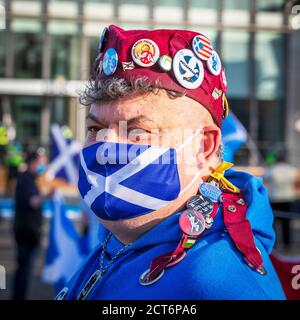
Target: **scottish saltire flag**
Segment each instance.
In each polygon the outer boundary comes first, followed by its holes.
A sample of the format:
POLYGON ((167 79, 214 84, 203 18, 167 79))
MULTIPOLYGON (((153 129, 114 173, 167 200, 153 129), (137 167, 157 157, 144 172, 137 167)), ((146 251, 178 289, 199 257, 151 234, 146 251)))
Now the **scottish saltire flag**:
POLYGON ((46 255, 45 265, 43 271, 42 277, 45 282, 56 285, 55 286, 57 293, 67 283, 78 269, 85 255, 82 252, 80 244, 81 239, 72 222, 66 215, 66 207, 62 195, 56 191, 53 200, 53 213, 50 227, 49 238, 49 243, 46 255))
POLYGON ((161 148, 153 146, 109 143, 99 142, 87 147, 82 150, 78 186, 82 197, 95 214, 104 219, 108 216, 112 219, 117 220, 141 215, 164 207, 177 197, 180 191, 180 185, 176 162, 176 151, 173 149, 161 148), (99 161, 103 162, 100 166, 99 161))
MULTIPOLYGON (((54 284, 56 291, 59 291, 74 273, 85 255, 91 250, 90 246, 85 245, 88 239, 89 234, 82 236, 78 233, 74 226, 72 221, 66 216, 66 206, 64 202, 63 197, 56 192, 53 202, 53 213, 50 227, 47 254, 43 274, 43 280, 48 283, 54 284)), ((80 143, 72 139, 72 135, 69 129, 65 128, 61 128, 56 124, 51 127, 52 136, 51 157, 52 161, 49 166, 46 175, 49 180, 60 178, 65 181, 72 184, 76 184, 78 179, 79 155, 81 148, 80 143)))
POLYGON ((79 158, 79 153, 81 149, 81 144, 77 141, 73 139, 69 129, 62 127, 61 129, 58 124, 54 124, 51 128, 52 137, 51 152, 51 162, 49 166, 47 171, 46 176, 49 179, 59 178, 63 180, 72 184, 76 184, 78 177, 78 171, 80 159, 79 158))
POLYGON ((230 112, 227 118, 223 120, 222 127, 222 139, 224 147, 224 161, 233 162, 236 151, 240 149, 242 145, 247 142, 248 134, 244 127, 234 114, 230 112))

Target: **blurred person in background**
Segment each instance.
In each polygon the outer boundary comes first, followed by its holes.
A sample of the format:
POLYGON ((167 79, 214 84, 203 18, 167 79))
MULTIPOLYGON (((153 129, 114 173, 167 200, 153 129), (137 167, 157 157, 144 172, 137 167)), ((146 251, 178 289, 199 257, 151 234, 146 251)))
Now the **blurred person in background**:
POLYGON ((7 129, 0 121, 0 165, 3 165, 6 152, 6 149, 9 141, 8 138, 8 134, 7 129))
MULTIPOLYGON (((283 154, 279 154, 275 163, 274 163, 267 168, 263 178, 270 198, 271 206, 274 211, 278 211, 284 214, 293 211, 293 205, 297 197, 296 190, 296 185, 297 181, 300 181, 300 174, 299 170, 295 167, 286 162, 283 154)), ((291 240, 290 223, 290 219, 287 217, 281 217, 283 242, 287 248, 290 244, 291 240)))
POLYGON ((47 159, 44 149, 40 148, 38 150, 28 153, 26 158, 27 170, 18 176, 15 195, 15 214, 13 226, 13 230, 16 243, 16 251, 17 255, 16 260, 17 266, 14 279, 13 290, 13 300, 25 300, 29 281, 33 267, 34 259, 38 251, 41 237, 42 221, 42 204, 46 196, 47 197, 51 195, 49 194, 45 196, 41 195, 36 182, 37 177, 45 172, 47 159))
POLYGON ((14 196, 14 193, 19 172, 19 168, 23 163, 23 159, 22 148, 21 144, 17 141, 13 141, 7 145, 7 150, 5 160, 5 164, 7 168, 8 172, 7 180, 6 185, 7 194, 10 196, 14 196))

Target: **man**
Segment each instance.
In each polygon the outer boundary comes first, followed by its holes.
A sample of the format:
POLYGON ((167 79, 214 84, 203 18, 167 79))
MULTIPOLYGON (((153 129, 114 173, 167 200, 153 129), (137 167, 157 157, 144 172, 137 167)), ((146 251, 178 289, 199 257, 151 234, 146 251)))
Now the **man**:
POLYGON ((29 281, 33 267, 33 262, 39 247, 41 234, 42 222, 42 203, 44 198, 40 193, 36 183, 36 177, 44 172, 47 159, 43 149, 38 149, 37 151, 29 153, 26 158, 27 170, 18 177, 15 195, 15 205, 14 232, 17 248, 17 267, 14 280, 13 295, 13 300, 25 300, 29 281))
POLYGON ((81 98, 82 103, 90 106, 87 122, 88 134, 85 147, 82 151, 78 187, 83 199, 101 221, 100 244, 69 284, 58 294, 57 299, 285 299, 281 286, 268 256, 274 244, 273 217, 265 191, 260 180, 245 173, 227 170, 232 165, 222 162, 220 142, 222 117, 226 117, 228 110, 225 94, 227 85, 224 71, 219 57, 206 37, 199 33, 181 30, 136 30, 126 31, 111 24, 100 37, 98 55, 94 65, 92 79, 81 98), (108 56, 114 59, 115 64, 108 64, 108 56))

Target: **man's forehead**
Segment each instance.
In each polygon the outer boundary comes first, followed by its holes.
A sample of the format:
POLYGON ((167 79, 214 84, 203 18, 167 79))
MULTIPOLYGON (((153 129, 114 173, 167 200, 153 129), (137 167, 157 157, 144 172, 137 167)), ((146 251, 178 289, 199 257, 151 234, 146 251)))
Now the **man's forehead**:
POLYGON ((200 124, 199 121, 208 116, 211 118, 207 110, 197 102, 187 97, 181 97, 174 99, 169 98, 166 94, 151 94, 132 98, 120 99, 99 103, 92 104, 89 113, 89 118, 95 121, 96 119, 103 124, 107 125, 121 121, 129 121, 133 119, 146 122, 151 122, 162 128, 171 128, 191 126, 193 127, 200 124))
POLYGON ((87 117, 95 121, 96 120, 100 121, 105 124, 116 123, 120 121, 129 121, 133 119, 143 121, 154 121, 158 119, 161 113, 148 106, 142 105, 133 101, 118 101, 114 101, 92 104, 89 113, 87 117))

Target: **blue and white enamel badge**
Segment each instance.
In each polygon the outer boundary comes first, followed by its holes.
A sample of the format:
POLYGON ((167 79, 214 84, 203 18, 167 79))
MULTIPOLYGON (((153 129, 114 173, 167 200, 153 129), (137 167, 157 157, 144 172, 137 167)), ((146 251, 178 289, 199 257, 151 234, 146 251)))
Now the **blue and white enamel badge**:
POLYGON ((115 49, 113 48, 109 48, 106 52, 103 58, 103 72, 108 76, 114 74, 115 70, 117 69, 118 61, 118 55, 115 49))
POLYGON ((218 187, 213 185, 213 184, 205 182, 204 182, 200 184, 199 189, 200 193, 204 196, 208 198, 212 201, 214 202, 218 202, 222 194, 222 192, 218 187))
POLYGON ((216 51, 213 51, 212 55, 211 56, 207 61, 207 66, 209 70, 213 75, 218 76, 220 73, 222 69, 221 61, 219 57, 219 56, 216 51))
POLYGON ((177 52, 174 57, 173 62, 173 71, 176 78, 179 83, 184 87, 188 89, 194 89, 198 88, 201 84, 203 80, 204 76, 204 71, 202 63, 195 55, 192 50, 186 49, 182 49, 177 52))

